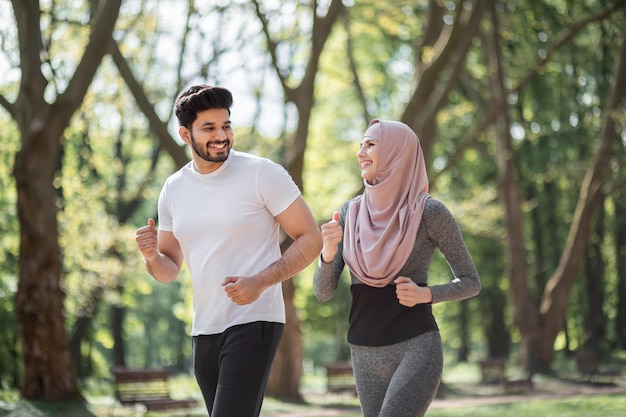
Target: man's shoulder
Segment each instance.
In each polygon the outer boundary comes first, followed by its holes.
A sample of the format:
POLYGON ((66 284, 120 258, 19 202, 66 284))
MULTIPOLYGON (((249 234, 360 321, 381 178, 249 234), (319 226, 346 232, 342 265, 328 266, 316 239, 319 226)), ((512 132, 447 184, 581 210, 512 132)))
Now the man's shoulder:
POLYGON ((189 162, 168 176, 166 183, 176 182, 184 179, 185 178, 187 173, 189 173, 190 169, 194 169, 192 167, 192 161, 189 161, 189 162))
POLYGON ((282 165, 266 157, 239 151, 231 151, 231 155, 233 158, 230 165, 241 171, 245 167, 245 172, 254 172, 281 176, 289 173, 282 165))
POLYGON ((234 162, 245 164, 263 164, 278 165, 277 163, 266 157, 261 156, 254 154, 240 151, 232 150, 230 157, 232 157, 234 162))

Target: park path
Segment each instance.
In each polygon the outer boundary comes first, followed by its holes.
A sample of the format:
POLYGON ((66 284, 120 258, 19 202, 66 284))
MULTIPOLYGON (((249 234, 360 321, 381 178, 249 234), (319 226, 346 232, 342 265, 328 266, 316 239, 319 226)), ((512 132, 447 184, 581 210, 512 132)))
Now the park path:
POLYGON ((583 395, 605 395, 626 393, 626 380, 621 379, 612 384, 598 384, 584 383, 569 381, 552 381, 547 384, 541 384, 527 392, 513 395, 494 395, 486 396, 480 395, 468 397, 449 399, 437 399, 433 401, 430 408, 445 408, 490 405, 508 403, 538 399, 547 399, 560 398, 583 395))
MULTIPOLYGON (((619 378, 612 384, 595 384, 564 380, 552 379, 535 383, 532 389, 523 393, 510 395, 500 394, 494 390, 488 395, 483 394, 471 395, 464 397, 435 399, 431 405, 430 409, 443 409, 447 408, 483 406, 541 399, 549 399, 583 395, 604 395, 626 393, 626 378, 619 378)), ((327 407, 303 411, 262 413, 260 417, 336 417, 351 413, 358 413, 360 408, 343 406, 336 408, 327 407)))

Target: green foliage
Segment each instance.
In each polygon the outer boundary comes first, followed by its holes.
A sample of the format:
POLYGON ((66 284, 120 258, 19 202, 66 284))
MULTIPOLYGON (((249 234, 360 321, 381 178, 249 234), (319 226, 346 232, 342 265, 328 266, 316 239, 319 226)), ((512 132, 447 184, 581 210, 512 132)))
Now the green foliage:
POLYGON ((18 339, 18 328, 15 315, 14 295, 17 289, 18 281, 18 263, 19 229, 16 210, 16 198, 14 181, 11 175, 14 155, 19 147, 18 135, 15 129, 15 125, 9 121, 4 113, 0 113, 0 122, 4 127, 0 135, 0 266, 0 326, 0 381, 0 390, 16 385, 18 376, 19 347, 17 343, 18 339))

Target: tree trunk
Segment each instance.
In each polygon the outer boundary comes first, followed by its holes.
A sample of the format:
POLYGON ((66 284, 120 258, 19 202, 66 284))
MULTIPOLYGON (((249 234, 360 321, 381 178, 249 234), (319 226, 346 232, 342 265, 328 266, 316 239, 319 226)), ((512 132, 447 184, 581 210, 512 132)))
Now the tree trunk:
POLYGON ((101 2, 90 23, 93 29, 87 46, 65 91, 56 97, 55 103, 49 104, 45 96, 48 81, 42 73, 42 35, 40 31, 41 10, 37 0, 12 0, 19 38, 21 79, 17 101, 6 106, 19 127, 21 138, 21 148, 16 154, 14 172, 17 194, 17 210, 20 227, 19 268, 19 282, 16 297, 16 313, 19 324, 24 375, 21 393, 24 398, 48 401, 83 401, 72 370, 63 303, 63 294, 60 286, 62 257, 58 236, 57 212, 59 203, 54 185, 62 135, 75 111, 79 108, 104 54, 119 12, 121 0, 101 2))
POLYGON ((526 254, 524 244, 525 240, 523 225, 522 197, 517 178, 517 172, 515 154, 509 129, 510 124, 500 49, 499 26, 494 1, 490 1, 490 11, 493 27, 491 34, 486 40, 487 45, 486 53, 489 64, 489 74, 491 81, 491 87, 495 108, 500 109, 496 115, 495 131, 496 145, 496 156, 499 178, 498 185, 499 197, 504 207, 506 235, 506 246, 509 256, 507 260, 507 275, 511 283, 509 295, 513 305, 513 321, 520 330, 522 338, 520 344, 520 360, 526 368, 527 372, 532 373, 528 355, 529 338, 535 337, 528 332, 537 324, 537 313, 530 299, 527 282, 526 254))
POLYGON ((470 351, 471 344, 470 342, 469 315, 468 300, 464 300, 459 303, 460 311, 457 320, 456 320, 458 324, 461 344, 457 351, 457 362, 467 362, 470 351))
POLYGON ((616 287, 617 301, 615 326, 614 326, 616 337, 616 348, 621 349, 626 349, 626 205, 623 191, 617 194, 613 200, 615 207, 615 229, 614 236, 616 259, 616 268, 617 282, 616 287))
POLYGON ((104 289, 101 287, 97 287, 93 291, 86 304, 77 315, 78 316, 72 330, 69 344, 71 356, 72 366, 78 378, 83 378, 89 376, 91 367, 90 358, 83 355, 83 343, 91 345, 92 341, 93 319, 101 303, 104 289))
POLYGON ((485 336, 487 341, 487 350, 489 358, 506 358, 509 354, 510 335, 505 320, 506 294, 500 290, 499 286, 493 285, 492 286, 481 289, 481 298, 485 307, 483 311, 485 336))
POLYGON ((595 217, 595 238, 591 239, 585 258, 585 296, 587 300, 585 318, 585 330, 583 344, 584 348, 596 352, 600 351, 603 339, 606 333, 606 316, 602 310, 604 304, 605 278, 605 262, 602 255, 602 246, 604 239, 604 208, 600 206, 595 217))
POLYGON ((295 287, 293 280, 287 280, 282 283, 287 319, 284 332, 272 368, 267 388, 267 392, 272 396, 278 399, 295 403, 302 403, 303 399, 299 389, 300 381, 302 374, 302 363, 304 356, 302 338, 302 333, 296 308, 293 302, 295 287))
MULTIPOLYGON (((124 306, 120 304, 115 304, 111 306, 111 328, 113 340, 114 341, 112 354, 113 366, 119 366, 123 367, 126 366, 125 357, 125 346, 123 332, 125 310, 124 306)), ((119 286, 117 289, 119 298, 121 299, 123 291, 123 287, 119 286)))
POLYGON ((424 50, 428 49, 433 51, 433 58, 430 62, 419 61, 416 73, 419 81, 401 116, 400 120, 410 126, 420 138, 420 142, 427 162, 430 158, 436 137, 437 126, 436 115, 448 100, 448 94, 459 81, 459 76, 465 64, 466 56, 471 44, 474 35, 478 33, 485 6, 487 0, 477 0, 470 9, 460 13, 452 26, 441 24, 444 6, 441 2, 429 2, 429 20, 427 24, 427 30, 422 45, 417 45, 420 50, 415 54, 422 59, 424 50))
POLYGON ((29 131, 23 131, 22 149, 17 154, 14 170, 17 190, 17 201, 20 230, 19 282, 16 298, 16 312, 21 331, 22 355, 24 366, 24 383, 22 387, 22 396, 27 399, 42 399, 48 401, 82 400, 72 372, 68 342, 64 319, 63 294, 59 284, 61 267, 61 253, 58 240, 56 193, 53 187, 55 157, 58 152, 58 138, 48 137, 45 121, 38 121, 29 131))

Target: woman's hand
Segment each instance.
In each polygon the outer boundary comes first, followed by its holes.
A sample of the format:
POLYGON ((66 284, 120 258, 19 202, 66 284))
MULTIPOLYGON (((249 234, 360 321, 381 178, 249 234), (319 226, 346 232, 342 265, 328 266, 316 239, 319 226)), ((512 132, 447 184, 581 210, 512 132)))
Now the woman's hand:
POLYGON ((418 304, 426 304, 432 302, 432 291, 427 287, 419 287, 414 281, 407 277, 399 276, 394 282, 396 285, 396 294, 400 304, 408 307, 412 307, 418 304))
POLYGON ((323 262, 328 263, 332 262, 338 251, 338 245, 343 238, 343 230, 339 223, 339 212, 335 211, 333 214, 332 220, 326 223, 321 226, 321 231, 323 242, 323 246, 321 254, 322 260, 323 262))

